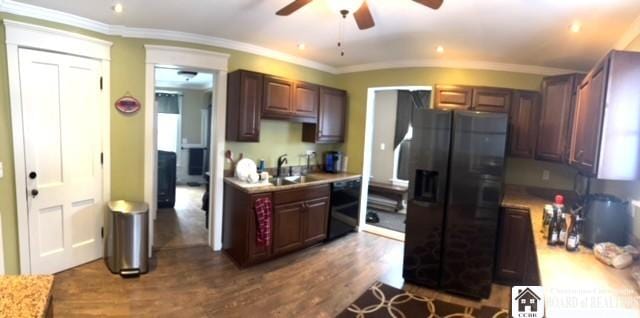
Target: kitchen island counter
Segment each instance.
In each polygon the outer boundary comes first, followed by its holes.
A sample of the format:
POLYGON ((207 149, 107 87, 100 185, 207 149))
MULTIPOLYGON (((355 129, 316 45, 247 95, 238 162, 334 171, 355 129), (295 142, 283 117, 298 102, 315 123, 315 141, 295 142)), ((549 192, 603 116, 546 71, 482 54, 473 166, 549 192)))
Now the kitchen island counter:
POLYGON ((53 275, 0 275, 0 317, 52 317, 51 296, 54 279, 53 275))
MULTIPOLYGON (((551 203, 552 196, 547 197, 526 188, 509 186, 506 190, 502 204, 503 207, 529 210, 531 219, 541 281, 545 294, 545 301, 547 316, 552 318, 561 317, 640 317, 640 290, 631 276, 631 266, 625 269, 616 269, 602 263, 596 259, 591 249, 581 246, 578 252, 568 252, 562 247, 556 247, 548 246, 542 234, 542 214, 544 210, 544 205, 551 203)), ((640 263, 636 261, 634 265, 640 263)))

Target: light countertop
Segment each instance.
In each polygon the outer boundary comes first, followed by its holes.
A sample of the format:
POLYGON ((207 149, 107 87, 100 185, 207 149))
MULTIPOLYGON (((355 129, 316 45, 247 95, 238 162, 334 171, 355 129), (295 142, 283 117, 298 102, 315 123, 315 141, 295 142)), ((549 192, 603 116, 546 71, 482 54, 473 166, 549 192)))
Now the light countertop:
POLYGON ((568 252, 562 247, 552 247, 547 245, 546 240, 542 236, 542 216, 544 205, 551 203, 552 197, 547 198, 533 194, 526 189, 518 187, 507 187, 502 206, 507 207, 529 209, 537 255, 541 281, 544 288, 547 317, 640 317, 640 289, 631 276, 631 267, 639 263, 637 260, 632 266, 621 270, 605 265, 596 259, 591 249, 581 246, 578 252, 568 252))
POLYGON ((45 317, 49 306, 54 279, 53 275, 4 275, 0 277, 0 317, 45 317))
POLYGON ((244 191, 252 194, 257 193, 269 192, 294 189, 310 186, 330 183, 342 181, 347 181, 359 179, 361 176, 360 174, 344 173, 311 173, 306 176, 313 180, 297 184, 289 184, 277 186, 269 183, 263 183, 251 184, 241 181, 234 177, 227 177, 224 179, 226 183, 231 185, 244 191))

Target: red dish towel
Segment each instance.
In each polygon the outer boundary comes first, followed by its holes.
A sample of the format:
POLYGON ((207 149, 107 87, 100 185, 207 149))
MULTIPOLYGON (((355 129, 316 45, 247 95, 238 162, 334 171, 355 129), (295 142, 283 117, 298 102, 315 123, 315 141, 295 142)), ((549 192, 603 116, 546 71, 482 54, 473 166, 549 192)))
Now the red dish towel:
POLYGON ((258 246, 270 246, 271 242, 272 210, 272 202, 270 197, 266 197, 256 199, 255 203, 255 208, 257 224, 257 229, 256 242, 258 246))

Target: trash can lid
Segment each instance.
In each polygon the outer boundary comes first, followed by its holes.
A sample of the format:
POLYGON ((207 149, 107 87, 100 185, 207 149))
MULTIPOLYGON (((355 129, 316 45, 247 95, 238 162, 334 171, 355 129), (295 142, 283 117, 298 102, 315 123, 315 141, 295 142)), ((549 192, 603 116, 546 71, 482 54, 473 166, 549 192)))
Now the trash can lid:
POLYGON ((110 201, 108 204, 109 209, 114 212, 131 214, 146 213, 148 212, 148 204, 144 202, 138 202, 122 200, 115 201, 110 201))

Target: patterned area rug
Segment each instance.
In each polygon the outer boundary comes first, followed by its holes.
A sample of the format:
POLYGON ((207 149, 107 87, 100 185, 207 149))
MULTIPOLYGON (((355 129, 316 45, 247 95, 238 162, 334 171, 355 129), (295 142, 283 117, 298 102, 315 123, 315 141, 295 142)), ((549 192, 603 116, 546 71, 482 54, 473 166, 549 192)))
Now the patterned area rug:
POLYGON ((467 307, 430 298, 414 295, 408 292, 377 282, 372 286, 352 304, 340 314, 336 317, 343 318, 352 317, 365 318, 380 318, 384 317, 399 318, 425 317, 434 318, 446 317, 467 318, 508 318, 508 310, 488 306, 484 306, 479 309, 472 307, 467 307))

